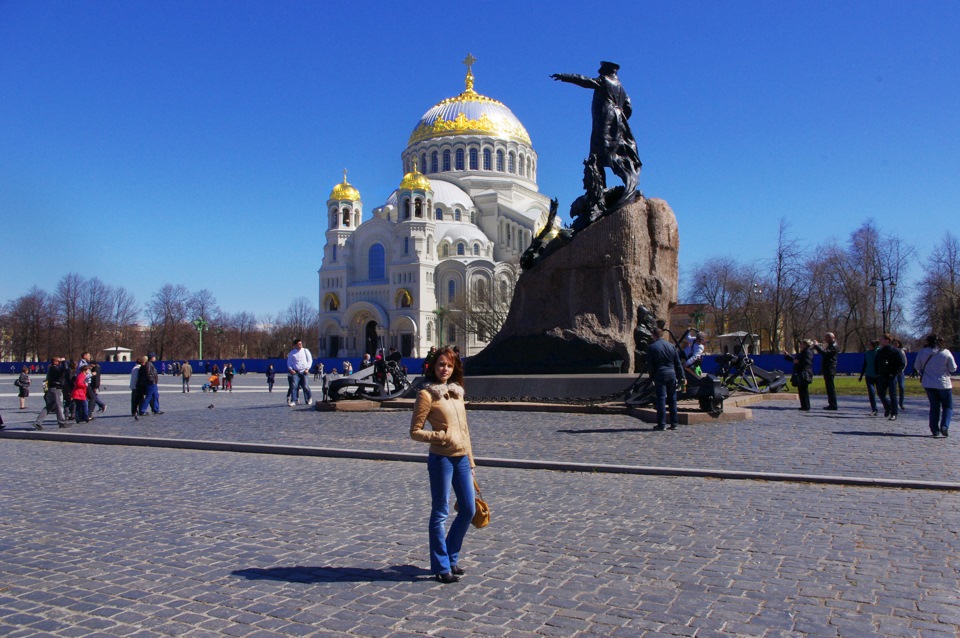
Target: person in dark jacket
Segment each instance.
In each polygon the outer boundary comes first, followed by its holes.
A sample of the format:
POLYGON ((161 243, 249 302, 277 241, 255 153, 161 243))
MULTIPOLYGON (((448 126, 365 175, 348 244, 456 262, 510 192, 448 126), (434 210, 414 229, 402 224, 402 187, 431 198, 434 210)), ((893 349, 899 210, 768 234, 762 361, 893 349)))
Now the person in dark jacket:
POLYGON ((871 416, 878 416, 876 397, 876 389, 877 377, 875 364, 880 341, 875 339, 870 341, 869 347, 864 353, 864 359, 860 375, 858 381, 862 381, 866 378, 866 383, 871 409, 871 416))
POLYGON ((810 411, 809 386, 813 378, 813 366, 814 352, 812 348, 814 341, 805 338, 801 343, 799 352, 792 355, 783 350, 784 357, 793 363, 791 382, 797 389, 800 401, 800 411, 810 411))
POLYGON ((881 340, 883 344, 877 354, 875 364, 878 377, 878 388, 881 401, 884 407, 884 416, 893 421, 897 419, 898 413, 898 402, 896 396, 896 382, 897 376, 902 370, 904 366, 904 357, 902 353, 893 343, 893 337, 889 334, 884 334, 881 340))
POLYGON ((269 364, 266 373, 266 379, 268 386, 268 392, 272 392, 275 382, 276 372, 273 364, 269 364))
POLYGON ((159 407, 158 373, 153 363, 156 359, 156 355, 150 352, 147 362, 140 367, 138 381, 138 388, 142 393, 143 397, 141 403, 139 416, 146 416, 148 406, 152 409, 153 413, 157 415, 163 414, 159 407))
POLYGON ((67 367, 62 358, 58 357, 53 357, 46 376, 46 390, 44 394, 44 406, 39 413, 34 423, 34 427, 38 430, 42 430, 42 422, 49 413, 55 412, 57 419, 58 426, 62 428, 67 427, 63 406, 63 389, 67 374, 67 367))
POLYGON ((646 349, 646 359, 647 371, 654 384, 656 393, 657 423, 653 430, 664 430, 666 426, 666 413, 669 406, 670 420, 670 429, 675 430, 678 426, 677 402, 676 397, 678 382, 682 385, 684 378, 683 367, 678 349, 666 339, 664 331, 659 328, 654 328, 652 333, 656 340, 646 349))
POLYGON ((835 378, 837 370, 838 352, 835 335, 828 331, 824 336, 825 343, 822 347, 819 343, 814 343, 813 350, 817 353, 821 355, 821 374, 823 377, 828 399, 828 405, 823 409, 834 411, 838 409, 837 398, 835 384, 835 378))

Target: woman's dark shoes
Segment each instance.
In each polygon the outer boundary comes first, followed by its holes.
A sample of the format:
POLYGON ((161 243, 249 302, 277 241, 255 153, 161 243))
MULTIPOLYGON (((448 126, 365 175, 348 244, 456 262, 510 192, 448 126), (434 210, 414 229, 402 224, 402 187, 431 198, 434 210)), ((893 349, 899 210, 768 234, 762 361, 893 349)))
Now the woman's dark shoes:
POLYGON ((448 584, 457 582, 461 579, 459 577, 450 572, 444 572, 446 573, 437 574, 436 578, 440 583, 448 584))
POLYGON ((457 565, 453 565, 451 568, 451 573, 457 576, 461 576, 465 574, 465 570, 464 570, 457 565))

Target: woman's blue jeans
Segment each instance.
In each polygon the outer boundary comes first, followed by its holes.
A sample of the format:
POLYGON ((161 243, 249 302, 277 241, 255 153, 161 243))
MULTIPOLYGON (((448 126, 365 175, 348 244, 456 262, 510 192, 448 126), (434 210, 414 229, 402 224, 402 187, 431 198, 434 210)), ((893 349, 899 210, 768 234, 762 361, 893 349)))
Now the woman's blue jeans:
POLYGON ((428 457, 428 467, 432 504, 429 525, 429 539, 431 570, 434 574, 450 572, 452 566, 457 565, 464 537, 471 524, 475 511, 475 495, 472 472, 468 456, 448 457, 430 453, 428 457), (448 533, 444 527, 449 514, 451 485, 458 502, 459 509, 448 533))
POLYGON ((935 435, 939 432, 945 432, 949 429, 952 412, 952 389, 937 389, 925 388, 926 393, 930 404, 929 421, 929 425, 931 432, 935 435))

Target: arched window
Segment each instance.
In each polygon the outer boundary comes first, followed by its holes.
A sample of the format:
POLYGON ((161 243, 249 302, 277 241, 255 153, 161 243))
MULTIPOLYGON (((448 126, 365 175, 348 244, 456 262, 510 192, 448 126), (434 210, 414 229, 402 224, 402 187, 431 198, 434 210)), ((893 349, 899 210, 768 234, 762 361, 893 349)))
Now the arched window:
POLYGON ((403 219, 410 219, 410 203, 409 199, 403 199, 403 219))
POLYGON ((443 219, 443 213, 442 209, 438 207, 435 212, 435 216, 436 220, 442 221, 443 219))
POLYGON ((441 253, 442 257, 448 257, 449 255, 449 245, 444 243, 441 249, 441 253))
POLYGON ((371 246, 368 253, 368 280, 382 280, 386 278, 385 267, 385 251, 382 244, 376 243, 371 246))
POLYGON ((455 301, 456 295, 456 282, 452 279, 448 281, 448 302, 452 302, 455 301))
POLYGON ((350 216, 349 209, 344 208, 342 212, 342 224, 345 228, 350 226, 350 216))
POLYGON ((427 237, 427 242, 426 255, 428 258, 433 257, 433 239, 432 235, 427 237))
POLYGON ((336 263, 337 257, 337 245, 335 244, 333 245, 332 256, 332 261, 336 263))
POLYGON ((473 246, 473 255, 475 256, 479 256, 480 254, 480 247, 479 243, 475 243, 473 246))
POLYGON ((478 170, 478 152, 476 148, 471 148, 469 152, 469 166, 470 170, 478 170))
POLYGON ((455 169, 459 171, 464 170, 464 151, 461 147, 455 150, 455 169))
POLYGON ((476 212, 472 211, 470 213, 470 222, 471 224, 475 224, 475 213, 476 212))
POLYGON ((460 222, 462 218, 460 209, 455 209, 454 216, 454 220, 458 222, 460 222))
POLYGON ((502 150, 498 150, 496 154, 496 169, 499 173, 504 171, 504 154, 502 150))
POLYGON ((421 199, 416 199, 414 206, 414 213, 415 217, 419 218, 423 218, 423 203, 421 199))
POLYGON ((478 279, 476 282, 476 297, 479 302, 486 302, 487 298, 487 285, 486 281, 482 279, 478 279))
POLYGON ((449 150, 443 150, 443 168, 442 170, 446 172, 451 170, 451 155, 449 150))
POLYGON ((501 279, 499 282, 499 287, 500 297, 503 302, 510 296, 510 285, 506 279, 501 279))
POLYGON ((431 322, 427 322, 426 327, 426 340, 429 342, 432 338, 432 326, 431 322))
POLYGON ((439 159, 438 152, 434 151, 431 156, 431 168, 430 172, 434 173, 438 172, 439 168, 439 159))
POLYGON ((518 171, 520 176, 524 176, 525 174, 525 159, 523 154, 520 154, 519 157, 519 171, 518 171))
POLYGON ((404 254, 409 254, 409 237, 405 237, 404 240, 404 254))
POLYGON ((527 176, 532 179, 533 178, 532 165, 532 160, 528 155, 527 160, 527 176))
POLYGON ((423 153, 420 158, 420 164, 419 168, 422 172, 427 170, 427 158, 426 153, 423 153))
POLYGON ((515 173, 515 167, 516 157, 514 153, 510 151, 508 158, 508 173, 515 173))
POLYGON ((490 149, 483 149, 483 170, 487 171, 491 170, 492 159, 492 155, 490 149))
POLYGON ((452 325, 448 325, 448 343, 456 343, 456 326, 452 325))
POLYGON ((461 256, 465 255, 465 245, 462 243, 458 243, 457 246, 457 256, 461 256))

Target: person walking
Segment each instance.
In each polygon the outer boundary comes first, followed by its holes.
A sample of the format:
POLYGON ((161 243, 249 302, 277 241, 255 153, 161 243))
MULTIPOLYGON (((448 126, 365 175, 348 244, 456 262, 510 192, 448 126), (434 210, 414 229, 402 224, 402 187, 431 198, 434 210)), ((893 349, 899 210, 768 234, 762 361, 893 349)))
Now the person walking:
POLYGON ((956 372, 957 366, 951 352, 944 347, 944 342, 935 334, 931 334, 926 339, 924 346, 917 355, 914 365, 915 370, 920 374, 921 384, 927 395, 930 407, 929 416, 929 427, 934 438, 940 435, 948 438, 952 411, 952 384, 951 375, 956 372))
POLYGON ((905 388, 905 371, 908 364, 907 352, 899 339, 895 339, 893 344, 900 353, 902 367, 896 377, 897 398, 899 409, 902 412, 905 408, 904 402, 905 388))
POLYGON ((74 401, 74 411, 75 421, 77 424, 90 422, 89 412, 88 386, 90 375, 89 376, 90 365, 83 365, 78 369, 72 392, 72 397, 74 401))
POLYGON ((182 378, 182 393, 190 393, 190 381, 193 371, 191 366, 188 361, 184 361, 180 368, 180 374, 182 378))
POLYGON ((26 409, 26 400, 29 396, 29 389, 31 381, 29 375, 29 371, 28 366, 24 365, 18 378, 13 384, 18 387, 19 409, 22 410, 26 409))
POLYGON ((313 362, 312 356, 309 350, 303 347, 302 340, 298 337, 293 340, 293 348, 288 354, 287 360, 288 374, 288 381, 290 388, 290 394, 288 400, 288 406, 292 407, 296 405, 298 401, 299 391, 302 387, 306 405, 312 405, 312 395, 309 385, 308 374, 313 362))
POLYGON ((864 358, 860 375, 858 381, 865 381, 871 408, 871 416, 878 416, 877 403, 877 389, 876 385, 877 381, 875 362, 880 342, 874 339, 870 341, 869 347, 864 353, 864 358))
POLYGON ((147 356, 141 356, 135 362, 135 364, 131 371, 129 383, 129 388, 131 392, 131 413, 135 420, 139 420, 140 407, 143 397, 141 394, 139 383, 139 373, 141 366, 147 362, 147 356))
POLYGON ((106 404, 99 398, 99 392, 101 385, 101 369, 98 363, 94 361, 90 361, 89 366, 87 394, 88 402, 88 417, 91 421, 95 419, 95 410, 102 413, 106 408, 106 404))
POLYGON ((275 382, 276 372, 273 364, 269 364, 266 373, 266 379, 268 386, 268 392, 272 392, 275 382))
POLYGON ((878 376, 878 385, 880 399, 884 407, 885 416, 892 421, 897 419, 899 406, 896 395, 896 377, 903 368, 903 353, 893 345, 893 339, 890 334, 884 334, 881 339, 882 345, 876 356, 875 365, 878 376))
POLYGON ((156 360, 156 355, 150 352, 145 363, 141 365, 139 372, 139 386, 143 395, 139 411, 139 416, 146 416, 148 405, 152 410, 153 414, 157 415, 164 414, 160 409, 159 401, 158 380, 158 373, 154 364, 156 360))
POLYGON ((462 363, 449 346, 438 350, 436 360, 427 375, 427 383, 417 396, 410 428, 410 435, 413 440, 430 444, 427 463, 431 498, 431 510, 428 526, 431 571, 437 580, 445 584, 457 582, 465 572, 459 565, 463 540, 475 514, 474 462, 464 402, 463 372, 462 363), (446 532, 451 486, 457 499, 459 510, 450 528, 446 532), (432 429, 424 430, 425 423, 429 423, 432 429))
POLYGON ((669 407, 670 430, 676 430, 678 426, 678 415, 676 394, 678 385, 684 382, 684 371, 679 352, 675 345, 668 341, 664 330, 658 327, 654 327, 652 333, 655 340, 646 349, 646 361, 647 371, 654 384, 656 397, 657 423, 653 429, 661 431, 666 429, 666 414, 669 407))
POLYGON ((821 355, 821 374, 823 377, 828 400, 828 405, 823 408, 825 410, 837 411, 838 407, 837 397, 835 385, 835 378, 837 370, 838 352, 835 335, 831 332, 828 332, 824 335, 825 347, 815 342, 813 346, 813 350, 821 355))
POLYGON ((34 427, 38 430, 42 430, 42 423, 48 414, 55 413, 57 419, 58 427, 63 428, 69 427, 66 423, 66 419, 63 406, 63 388, 67 375, 67 365, 61 357, 52 357, 45 381, 46 390, 44 394, 44 406, 39 413, 34 422, 34 427))
POLYGON ((814 354, 812 349, 813 341, 809 339, 805 339, 801 341, 799 352, 792 355, 783 350, 782 353, 786 359, 792 361, 793 365, 791 382, 797 389, 800 402, 800 411, 810 411, 809 385, 813 382, 813 364, 814 354))

